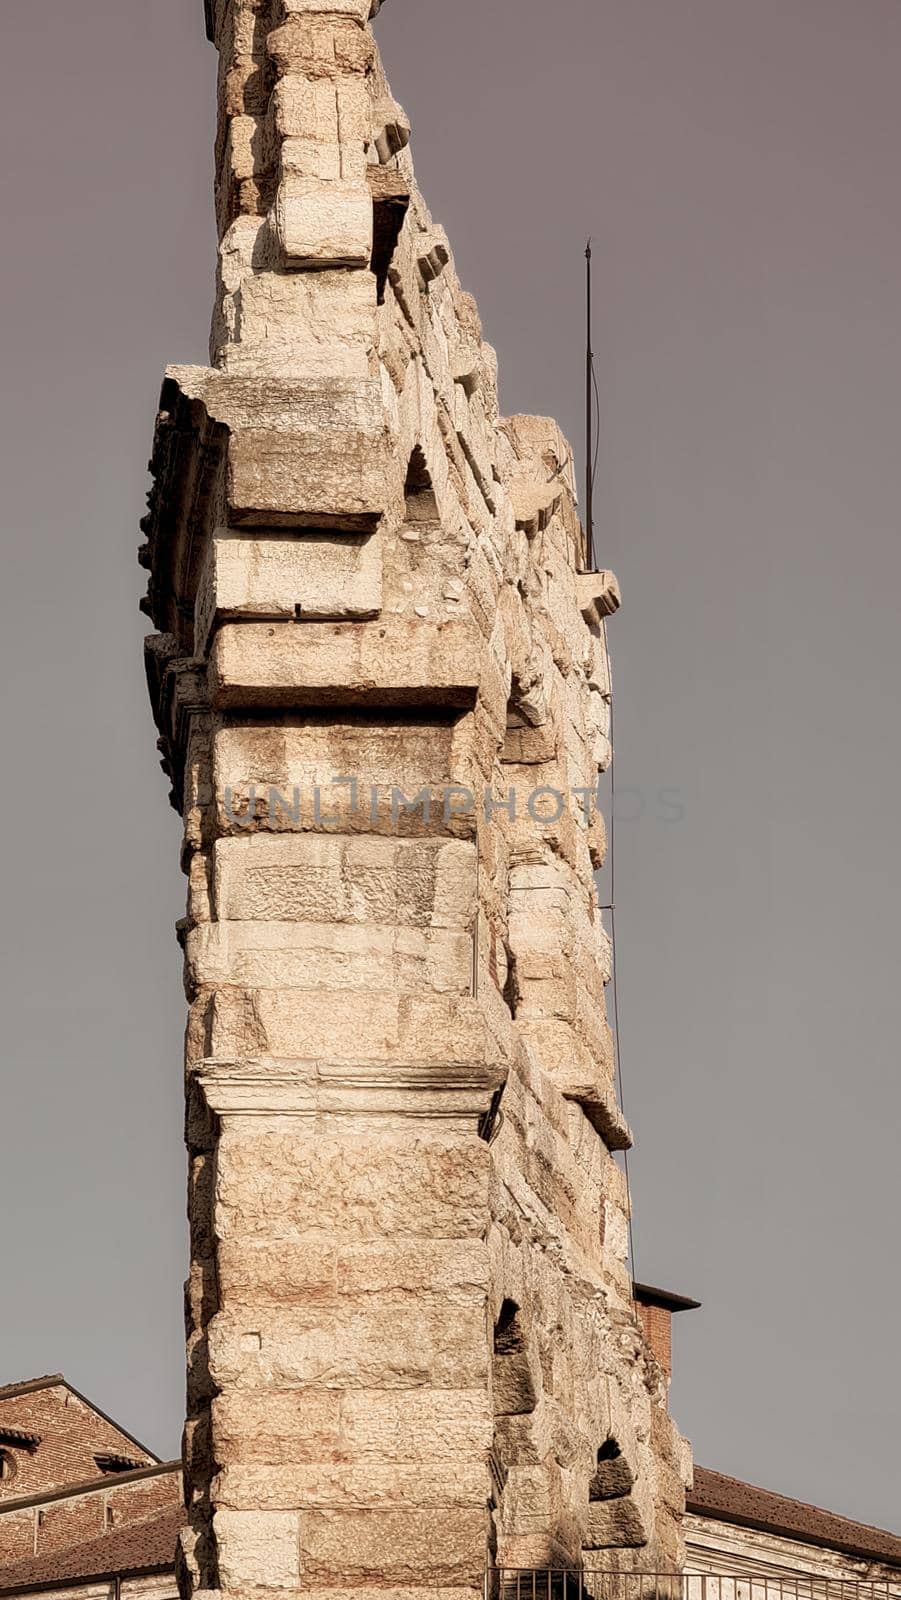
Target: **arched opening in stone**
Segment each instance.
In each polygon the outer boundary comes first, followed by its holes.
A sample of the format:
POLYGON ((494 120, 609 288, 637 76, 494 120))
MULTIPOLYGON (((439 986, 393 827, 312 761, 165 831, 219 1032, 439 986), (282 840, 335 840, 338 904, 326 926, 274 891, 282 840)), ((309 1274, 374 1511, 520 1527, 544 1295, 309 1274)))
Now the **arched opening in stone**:
POLYGON ((504 1299, 495 1327, 494 1334, 494 1351, 496 1356, 504 1356, 519 1353, 524 1349, 524 1339, 520 1319, 520 1307, 511 1299, 504 1299))
POLYGON ((589 1502, 596 1503, 624 1497, 631 1492, 634 1482, 634 1476, 616 1439, 610 1435, 598 1449, 595 1470, 589 1485, 589 1502))
POLYGON ((417 444, 413 449, 408 467, 404 493, 405 497, 405 522, 410 523, 437 522, 439 514, 431 476, 421 447, 417 444))
POLYGON ((534 1411, 538 1400, 538 1369, 523 1320, 520 1306, 511 1298, 504 1298, 494 1329, 494 1351, 493 1376, 495 1416, 527 1415, 534 1411))
MULTIPOLYGON (((373 244, 370 265, 376 280, 378 305, 384 305, 389 274, 410 202, 409 183, 393 167, 369 167, 368 175, 373 197, 373 244)), ((391 130, 385 129, 385 133, 390 137, 391 130)))
POLYGON ((505 738, 499 754, 502 765, 534 767, 555 759, 557 752, 557 739, 554 726, 547 714, 547 708, 538 706, 533 695, 514 677, 513 693, 508 701, 505 738))
POLYGON ((584 1548, 588 1551, 641 1548, 648 1543, 647 1524, 642 1510, 643 1498, 633 1493, 636 1483, 635 1475, 619 1442, 614 1436, 608 1435, 597 1450, 595 1468, 588 1485, 588 1511, 584 1548))

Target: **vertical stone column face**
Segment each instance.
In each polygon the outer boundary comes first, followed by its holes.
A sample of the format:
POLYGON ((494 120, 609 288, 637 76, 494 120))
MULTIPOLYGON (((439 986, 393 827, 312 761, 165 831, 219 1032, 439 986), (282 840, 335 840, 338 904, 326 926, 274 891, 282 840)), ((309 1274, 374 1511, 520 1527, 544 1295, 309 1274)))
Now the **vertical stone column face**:
POLYGON ((615 1153, 631 1140, 617 1105, 604 993, 611 962, 592 877, 606 847, 595 787, 611 755, 605 619, 620 602, 612 575, 584 573, 570 450, 553 421, 498 417, 495 357, 412 177, 406 117, 389 92, 370 30, 371 0, 208 0, 208 22, 221 58, 216 154, 220 268, 209 368, 170 367, 162 387, 142 562, 149 569, 147 670, 164 767, 184 823, 187 1130, 192 1263, 186 1290, 188 1393, 185 1458, 189 1520, 180 1566, 182 1593, 480 1592, 486 1565, 648 1566, 678 1563, 686 1452, 666 1412, 666 1383, 634 1315, 627 1264, 627 1197, 615 1153))

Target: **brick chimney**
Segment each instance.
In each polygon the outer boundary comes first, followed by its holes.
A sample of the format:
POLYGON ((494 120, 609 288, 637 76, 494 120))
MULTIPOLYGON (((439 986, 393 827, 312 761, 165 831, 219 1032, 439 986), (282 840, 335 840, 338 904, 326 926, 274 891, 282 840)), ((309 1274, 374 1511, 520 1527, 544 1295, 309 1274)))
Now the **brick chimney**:
POLYGON ((635 1283, 633 1287, 633 1297, 638 1317, 654 1356, 666 1374, 668 1381, 672 1376, 672 1316, 676 1313, 700 1308, 700 1302, 643 1284, 635 1283))

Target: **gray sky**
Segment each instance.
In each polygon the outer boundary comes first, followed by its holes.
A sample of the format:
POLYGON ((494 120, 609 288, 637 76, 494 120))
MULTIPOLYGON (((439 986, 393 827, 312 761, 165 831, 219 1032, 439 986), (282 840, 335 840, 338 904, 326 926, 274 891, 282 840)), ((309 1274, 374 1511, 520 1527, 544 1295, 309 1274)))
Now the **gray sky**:
MULTIPOLYGON (((898 1235, 899 663, 901 392, 899 145, 901 138, 901 4, 884 0, 388 0, 377 27, 396 93, 412 115, 419 178, 500 354, 505 409, 553 413, 580 439, 582 248, 596 238, 598 363, 604 425, 598 498, 599 550, 623 582, 625 608, 611 629, 617 689, 619 936, 626 1109, 640 1137, 632 1163, 638 1275, 705 1300, 678 1328, 674 1408, 702 1463, 887 1526, 899 1526, 898 1235)), ((214 255, 210 181, 215 55, 204 39, 201 0, 47 0, 5 8, 0 100, 3 146, 2 651, 4 904, 0 1382, 59 1368, 163 1454, 177 1452, 182 1408, 181 1282, 184 1275, 180 961, 172 927, 184 908, 176 816, 168 810, 142 678, 136 551, 159 378, 166 360, 205 361, 214 255)))

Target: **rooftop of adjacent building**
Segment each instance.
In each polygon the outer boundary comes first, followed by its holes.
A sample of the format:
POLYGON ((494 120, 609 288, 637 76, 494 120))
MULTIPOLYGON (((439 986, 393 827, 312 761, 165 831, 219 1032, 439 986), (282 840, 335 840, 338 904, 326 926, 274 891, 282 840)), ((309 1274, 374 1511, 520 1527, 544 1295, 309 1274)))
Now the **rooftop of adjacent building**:
POLYGON ((687 1495, 687 1509, 689 1513, 843 1553, 856 1558, 901 1568, 901 1535, 854 1521, 824 1509, 747 1483, 716 1471, 696 1466, 693 1487, 687 1495))
POLYGON ((0 1509, 11 1499, 19 1499, 103 1475, 114 1476, 157 1465, 160 1458, 73 1387, 61 1373, 57 1373, 0 1386, 0 1509))
POLYGON ((166 1463, 73 1387, 60 1372, 0 1386, 0 1586, 4 1591, 31 1590, 138 1572, 170 1572, 173 1566, 176 1537, 183 1516, 178 1463, 166 1463))
POLYGON ((0 1568, 0 1593, 5 1595, 38 1591, 43 1588, 96 1582, 106 1578, 128 1578, 174 1571, 175 1550, 179 1531, 184 1520, 183 1508, 179 1502, 143 1520, 83 1542, 79 1541, 60 1550, 50 1550, 0 1568))

